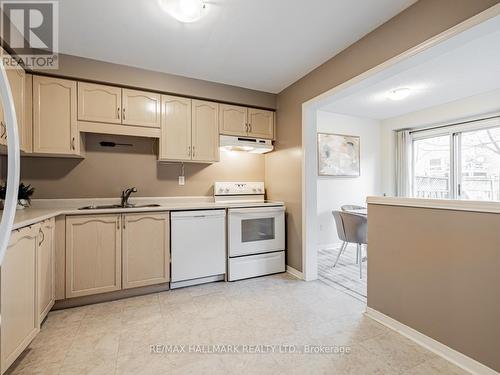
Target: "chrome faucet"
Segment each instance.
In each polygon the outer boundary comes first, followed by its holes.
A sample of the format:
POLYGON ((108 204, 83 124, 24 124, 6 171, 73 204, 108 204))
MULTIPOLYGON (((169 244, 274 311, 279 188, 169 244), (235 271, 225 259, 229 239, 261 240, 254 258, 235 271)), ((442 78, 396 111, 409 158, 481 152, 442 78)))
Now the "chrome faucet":
POLYGON ((137 189, 134 187, 122 191, 121 196, 121 207, 130 207, 132 206, 128 201, 131 194, 137 192, 137 189))

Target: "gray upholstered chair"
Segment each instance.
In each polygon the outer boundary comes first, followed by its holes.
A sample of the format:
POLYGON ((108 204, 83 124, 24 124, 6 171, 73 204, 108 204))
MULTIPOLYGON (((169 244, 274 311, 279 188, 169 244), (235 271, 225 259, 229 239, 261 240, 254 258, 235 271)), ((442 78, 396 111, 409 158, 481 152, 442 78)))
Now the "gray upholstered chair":
POLYGON ((366 207, 355 205, 343 205, 342 207, 341 205, 341 210, 344 211, 349 211, 362 210, 366 210, 366 207))
POLYGON ((351 243, 357 243, 357 256, 359 263, 360 278, 362 278, 362 264, 363 260, 362 253, 362 245, 367 245, 367 217, 364 215, 360 215, 348 212, 339 212, 340 216, 342 220, 346 242, 351 243))
POLYGON ((341 255, 345 250, 348 244, 346 236, 344 227, 340 213, 342 212, 334 210, 332 213, 333 216, 335 221, 337 232, 339 238, 342 242, 342 244, 333 267, 336 267, 337 264, 341 255))

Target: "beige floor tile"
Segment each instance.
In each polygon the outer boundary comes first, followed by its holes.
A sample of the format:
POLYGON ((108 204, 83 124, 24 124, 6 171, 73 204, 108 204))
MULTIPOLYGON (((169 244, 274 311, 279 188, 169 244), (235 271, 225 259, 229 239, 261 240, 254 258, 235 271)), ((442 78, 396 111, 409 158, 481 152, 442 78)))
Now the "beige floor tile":
POLYGON ((50 313, 39 334, 10 372, 14 374, 212 374, 387 374, 425 375, 440 374, 461 375, 465 373, 410 341, 368 318, 364 314, 365 304, 320 282, 302 282, 286 274, 227 283, 216 283, 164 292, 50 313), (151 344, 173 345, 249 345, 294 344, 299 350, 305 345, 345 345, 351 349, 351 354, 303 354, 299 353, 235 354, 151 354, 151 344))
POLYGON ((404 375, 468 375, 468 372, 452 364, 441 358, 435 358, 435 359, 428 361, 405 372, 404 375))
POLYGON ((408 370, 436 357, 433 353, 423 348, 406 338, 392 331, 377 336, 372 339, 362 341, 361 344, 364 348, 374 356, 387 363, 397 372, 403 372, 408 370))

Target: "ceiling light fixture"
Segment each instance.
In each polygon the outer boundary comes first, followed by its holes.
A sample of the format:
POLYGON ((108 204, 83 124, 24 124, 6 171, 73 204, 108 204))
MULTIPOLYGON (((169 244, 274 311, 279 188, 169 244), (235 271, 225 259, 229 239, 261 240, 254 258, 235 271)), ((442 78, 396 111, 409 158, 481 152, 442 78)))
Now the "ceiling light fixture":
POLYGON ((399 88, 392 90, 387 93, 387 98, 396 101, 402 100, 408 97, 411 93, 411 89, 406 87, 402 87, 404 88, 399 88))
POLYGON ((207 12, 207 7, 203 0, 160 0, 160 4, 163 9, 170 15, 174 18, 181 22, 188 23, 196 22, 204 16, 207 12))

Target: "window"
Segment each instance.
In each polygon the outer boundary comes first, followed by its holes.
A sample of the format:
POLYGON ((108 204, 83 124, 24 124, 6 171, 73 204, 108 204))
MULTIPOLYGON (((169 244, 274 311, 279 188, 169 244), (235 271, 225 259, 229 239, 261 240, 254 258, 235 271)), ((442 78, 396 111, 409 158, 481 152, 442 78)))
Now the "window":
POLYGON ((447 126, 428 130, 412 132, 412 154, 413 162, 411 184, 412 196, 420 198, 457 199, 489 201, 500 201, 500 119, 496 118, 451 126, 447 126))

